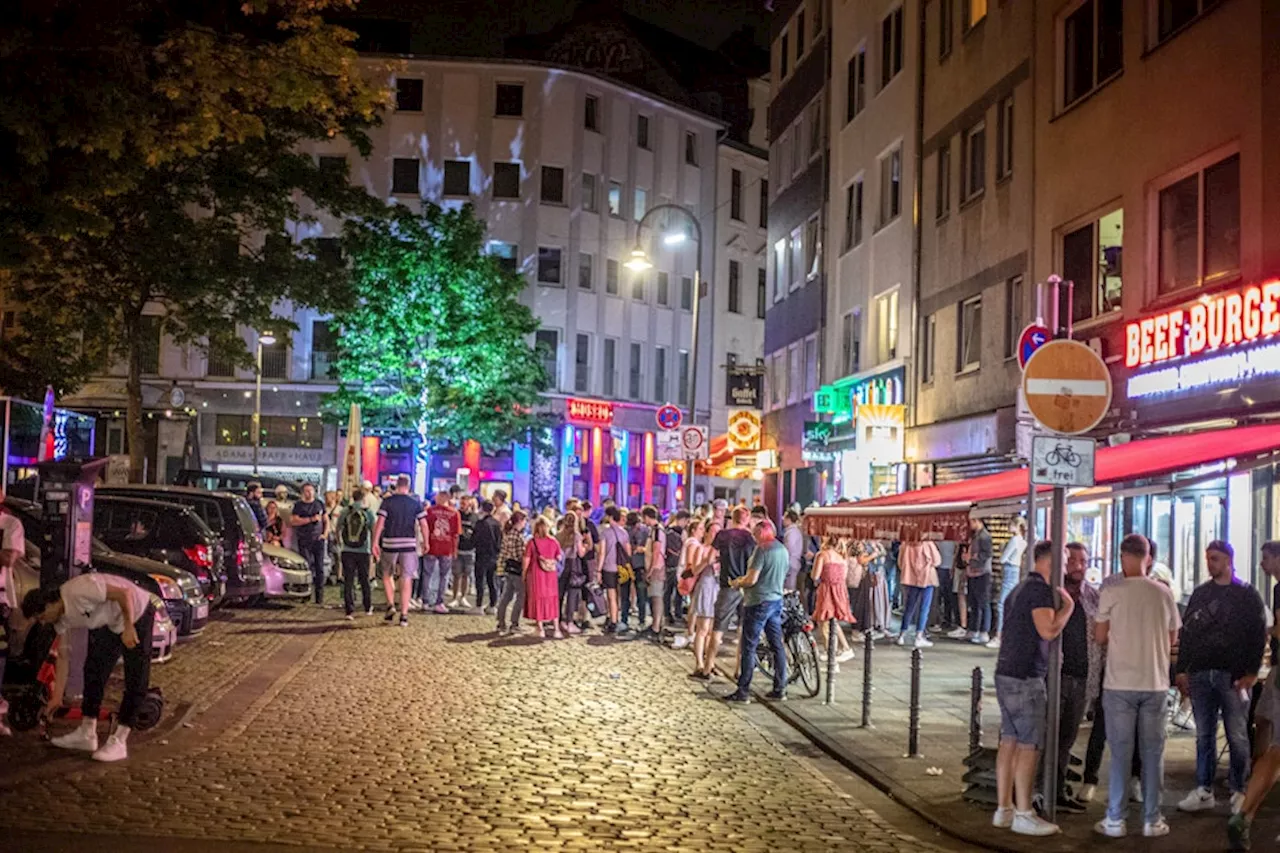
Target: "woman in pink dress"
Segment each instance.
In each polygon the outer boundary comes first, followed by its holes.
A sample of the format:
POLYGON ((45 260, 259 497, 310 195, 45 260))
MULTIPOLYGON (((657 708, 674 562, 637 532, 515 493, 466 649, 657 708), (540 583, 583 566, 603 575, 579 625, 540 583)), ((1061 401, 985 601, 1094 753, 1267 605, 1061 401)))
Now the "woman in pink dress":
MULTIPOLYGON (((846 579, 848 564, 836 538, 829 536, 824 539, 821 548, 814 561, 811 576, 817 589, 815 609, 812 617, 818 628, 822 640, 819 651, 820 656, 824 656, 828 645, 827 629, 829 620, 833 619, 844 622, 855 622, 851 612, 846 579)), ((836 638, 839 649, 837 661, 846 661, 854 656, 843 631, 836 625, 836 638)))
POLYGON ((556 640, 563 638, 558 622, 559 612, 559 588, 557 567, 562 554, 561 545, 551 534, 551 522, 544 516, 539 516, 534 522, 533 537, 527 545, 524 560, 524 574, 525 594, 524 617, 536 623, 538 635, 545 638, 547 623, 554 627, 556 640))

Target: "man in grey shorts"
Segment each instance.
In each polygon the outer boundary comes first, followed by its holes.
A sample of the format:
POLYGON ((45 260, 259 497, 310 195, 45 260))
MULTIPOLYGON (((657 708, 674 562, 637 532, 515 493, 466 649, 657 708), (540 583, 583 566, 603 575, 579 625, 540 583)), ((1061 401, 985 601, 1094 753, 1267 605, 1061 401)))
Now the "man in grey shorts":
POLYGON ((392 622, 396 616, 395 580, 400 580, 400 627, 407 626, 412 589, 419 573, 419 563, 416 551, 417 528, 425 523, 426 516, 418 499, 409 493, 410 481, 408 476, 402 475, 397 480, 395 492, 384 500, 379 508, 373 536, 372 553, 377 562, 387 598, 388 606, 385 621, 392 622))
POLYGON ((720 587, 712 633, 705 655, 705 674, 711 675, 718 651, 726 631, 735 630, 739 625, 744 597, 741 590, 728 584, 732 580, 746 576, 750 557, 755 548, 755 539, 746 528, 750 515, 745 507, 739 506, 733 510, 729 526, 717 534, 712 544, 718 553, 720 564, 719 579, 720 587))

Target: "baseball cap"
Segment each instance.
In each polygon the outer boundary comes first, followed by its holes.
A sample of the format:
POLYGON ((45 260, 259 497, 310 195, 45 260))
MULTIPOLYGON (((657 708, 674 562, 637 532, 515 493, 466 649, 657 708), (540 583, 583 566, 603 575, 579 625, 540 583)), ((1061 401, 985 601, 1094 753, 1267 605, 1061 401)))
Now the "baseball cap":
POLYGON ((725 498, 715 499, 713 506, 717 509, 728 509, 728 502, 725 498))

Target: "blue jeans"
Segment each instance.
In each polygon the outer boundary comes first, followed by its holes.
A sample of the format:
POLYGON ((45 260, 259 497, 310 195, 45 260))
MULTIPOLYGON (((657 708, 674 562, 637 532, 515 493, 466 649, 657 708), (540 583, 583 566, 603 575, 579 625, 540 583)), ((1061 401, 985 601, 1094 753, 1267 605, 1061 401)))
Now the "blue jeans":
POLYGON ((442 556, 424 555, 421 561, 422 569, 419 580, 420 588, 419 597, 425 607, 433 605, 437 606, 442 605, 451 580, 454 558, 450 556, 442 556), (436 579, 434 601, 427 600, 431 597, 431 579, 434 575, 436 579))
POLYGON ((1141 755, 1144 822, 1151 823, 1160 818, 1160 799, 1163 779, 1167 691, 1136 691, 1104 690, 1102 699, 1107 739, 1111 750, 1108 819, 1121 821, 1126 819, 1129 799, 1128 784, 1135 747, 1141 755), (1135 745, 1135 725, 1138 733, 1135 745))
POLYGON ((989 573, 967 578, 967 602, 970 612, 968 627, 971 633, 990 633, 992 612, 991 601, 991 593, 992 575, 989 573))
POLYGON ((925 635, 935 589, 931 586, 922 587, 912 586, 904 586, 906 593, 905 609, 901 629, 903 633, 913 629, 920 635, 925 635))
POLYGON ((1003 564, 1002 583, 999 598, 999 620, 998 631, 1003 634, 1006 622, 1006 604, 1009 597, 1020 581, 1020 567, 1007 564, 1003 564))
POLYGON ((300 540, 295 543, 297 552, 304 558, 312 573, 314 599, 316 603, 323 603, 325 589, 326 573, 325 565, 326 543, 322 538, 312 540, 300 540))
POLYGON ((1229 672, 1220 670, 1208 670, 1190 673, 1190 694, 1196 725, 1196 773, 1198 786, 1212 790, 1218 759, 1217 742, 1218 717, 1220 712, 1228 744, 1230 758, 1228 780, 1231 792, 1244 792, 1250 767, 1251 753, 1248 732, 1249 698, 1242 699, 1238 690, 1233 687, 1233 678, 1229 672))
POLYGON ((741 658, 737 692, 744 695, 748 694, 752 679, 757 663, 757 652, 762 630, 768 638, 773 655, 774 676, 772 689, 776 693, 784 693, 787 680, 787 662, 781 624, 782 600, 777 600, 744 607, 741 640, 741 658))

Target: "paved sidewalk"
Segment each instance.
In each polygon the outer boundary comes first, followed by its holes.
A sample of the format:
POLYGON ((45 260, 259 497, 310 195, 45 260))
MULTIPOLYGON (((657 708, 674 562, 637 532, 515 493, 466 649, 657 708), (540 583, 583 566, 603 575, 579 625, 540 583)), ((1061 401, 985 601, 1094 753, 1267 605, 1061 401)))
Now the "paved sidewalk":
MULTIPOLYGON (((1174 853, 1226 849, 1225 825, 1228 814, 1224 756, 1219 774, 1219 808, 1215 812, 1187 815, 1177 811, 1176 804, 1194 785, 1194 731, 1171 730, 1167 746, 1163 811, 1173 830, 1170 836, 1156 841, 1141 838, 1141 806, 1132 805, 1129 820, 1131 838, 1115 841, 1094 835, 1092 825, 1104 815, 1109 754, 1104 756, 1097 798, 1085 815, 1059 815, 1062 835, 1049 839, 1029 839, 990 828, 991 810, 963 800, 964 759, 968 753, 971 672, 980 665, 984 674, 983 746, 998 745, 999 713, 994 691, 995 651, 941 638, 932 649, 923 649, 919 757, 907 758, 911 648, 899 648, 886 640, 877 642, 873 655, 872 729, 861 728, 863 652, 859 645, 856 660, 844 663, 836 678, 836 704, 823 705, 826 684, 817 698, 769 704, 772 709, 808 735, 810 739, 913 810, 960 839, 995 850, 1050 852, 1086 849, 1144 850, 1154 844, 1174 853), (929 769, 941 769, 941 775, 929 775, 929 769)), ((1280 793, 1270 798, 1255 826, 1255 849, 1280 849, 1272 842, 1280 828, 1280 793)), ((1082 726, 1074 752, 1083 758, 1090 724, 1082 726)), ((760 700, 769 686, 759 676, 753 685, 760 700)), ((721 668, 732 668, 731 658, 722 656, 721 668)))

